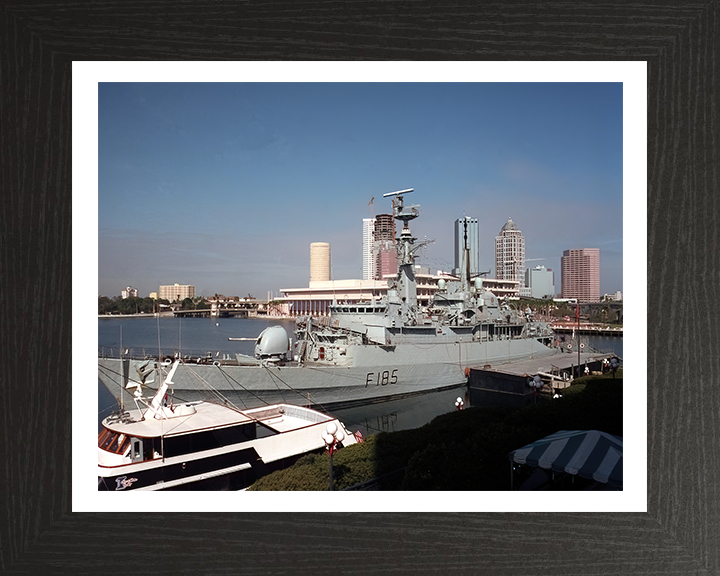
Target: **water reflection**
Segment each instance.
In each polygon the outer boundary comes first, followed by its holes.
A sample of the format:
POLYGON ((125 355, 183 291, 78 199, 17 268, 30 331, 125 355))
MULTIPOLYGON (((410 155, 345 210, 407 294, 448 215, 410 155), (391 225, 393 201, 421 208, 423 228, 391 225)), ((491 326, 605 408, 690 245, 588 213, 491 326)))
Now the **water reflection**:
POLYGON ((331 410, 332 414, 345 423, 347 427, 353 430, 360 429, 363 435, 374 434, 380 432, 392 432, 420 427, 429 422, 437 416, 456 410, 455 403, 457 397, 463 398, 464 404, 468 407, 467 392, 467 387, 463 385, 447 390, 429 392, 397 400, 393 400, 355 407, 336 410, 331 410))

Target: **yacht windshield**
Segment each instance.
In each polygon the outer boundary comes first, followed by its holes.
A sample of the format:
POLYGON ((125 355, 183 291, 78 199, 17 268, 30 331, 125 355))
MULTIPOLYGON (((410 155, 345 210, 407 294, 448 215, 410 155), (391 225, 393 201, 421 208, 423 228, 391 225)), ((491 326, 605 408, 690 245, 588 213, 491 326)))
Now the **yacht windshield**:
POLYGON ((124 454, 130 444, 130 438, 124 434, 116 433, 104 427, 98 436, 98 447, 107 451, 119 454, 124 454))

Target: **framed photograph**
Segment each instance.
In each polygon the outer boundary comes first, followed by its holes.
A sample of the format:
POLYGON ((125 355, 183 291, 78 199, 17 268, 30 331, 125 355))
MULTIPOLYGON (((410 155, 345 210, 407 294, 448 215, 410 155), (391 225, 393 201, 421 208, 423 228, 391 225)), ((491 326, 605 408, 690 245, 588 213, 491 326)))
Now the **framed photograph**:
MULTIPOLYGON (((373 5, 318 12, 285 7, 271 16, 255 4, 196 8, 183 4, 168 15, 162 5, 149 5, 150 16, 129 13, 113 5, 35 8, 18 5, 5 7, 1 16, 3 53, 3 181, 9 193, 4 217, 7 320, 5 332, 6 387, 4 519, 0 563, 9 572, 95 573, 117 562, 134 571, 152 564, 157 573, 176 573, 190 567, 210 573, 247 573, 273 569, 305 574, 331 565, 348 574, 384 568, 425 573, 444 571, 575 574, 579 569, 599 574, 623 574, 631 570, 666 574, 709 573, 717 570, 717 508, 712 490, 715 467, 713 329, 711 316, 696 312, 711 304, 707 280, 716 272, 712 238, 717 227, 712 192, 717 186, 713 70, 717 48, 715 6, 656 6, 574 7, 552 6, 448 8, 441 16, 373 5), (93 382, 82 387, 95 373, 94 350, 83 354, 83 332, 97 333, 93 299, 97 260, 97 198, 82 192, 97 187, 97 155, 76 149, 76 122, 83 116, 98 119, 87 84, 169 80, 196 81, 213 63, 189 62, 197 59, 258 60, 236 68, 235 82, 272 73, 280 59, 404 60, 405 66, 388 66, 397 80, 425 82, 428 63, 409 60, 486 60, 488 68, 468 61, 464 70, 512 70, 528 59, 524 81, 549 82, 550 60, 573 71, 572 82, 595 82, 624 68, 633 72, 621 82, 647 84, 644 108, 623 107, 623 126, 636 122, 647 127, 647 153, 642 166, 623 166, 623 171, 639 171, 637 204, 630 202, 624 180, 623 238, 639 251, 626 278, 636 277, 638 296, 626 322, 637 324, 640 336, 624 353, 627 366, 634 362, 633 378, 648 385, 626 397, 624 419, 640 429, 635 456, 644 464, 635 470, 626 462, 625 479, 636 486, 622 491, 623 507, 608 509, 604 499, 546 499, 548 492, 510 504, 484 492, 410 493, 372 499, 314 492, 257 497, 245 508, 237 499, 193 498, 138 498, 115 494, 98 506, 84 457, 97 399, 93 382), (118 62, 96 65, 97 78, 80 80, 79 71, 92 60, 118 62), (130 71, 126 77, 112 77, 116 66, 130 71), (162 562, 158 562, 158 538, 162 543, 162 562)), ((354 82, 369 82, 373 61, 359 64, 354 82)), ((295 63, 305 80, 327 63, 295 63)), ((623 154, 642 152, 645 135, 623 144, 623 154)), ((453 65, 443 63, 437 81, 458 81, 453 65)))

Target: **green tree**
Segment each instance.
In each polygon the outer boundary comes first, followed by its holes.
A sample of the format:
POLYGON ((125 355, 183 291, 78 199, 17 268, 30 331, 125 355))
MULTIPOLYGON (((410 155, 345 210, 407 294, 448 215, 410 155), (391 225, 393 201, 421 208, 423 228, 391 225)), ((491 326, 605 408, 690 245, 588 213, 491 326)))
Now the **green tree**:
POLYGON ((197 299, 196 305, 196 309, 210 309, 211 307, 210 305, 204 297, 200 297, 198 301, 197 299))
POLYGON ((98 301, 98 314, 105 315, 110 314, 117 313, 117 302, 118 296, 115 300, 105 296, 99 296, 98 301))

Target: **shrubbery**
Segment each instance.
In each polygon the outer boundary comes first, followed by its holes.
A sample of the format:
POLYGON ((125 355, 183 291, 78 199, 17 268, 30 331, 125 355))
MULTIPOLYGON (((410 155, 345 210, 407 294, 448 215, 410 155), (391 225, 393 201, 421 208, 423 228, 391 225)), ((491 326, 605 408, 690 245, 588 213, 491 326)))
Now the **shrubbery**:
MULTIPOLYGON (((369 436, 364 443, 341 448, 334 456, 334 487, 339 490, 380 477, 378 484, 381 490, 509 490, 508 459, 509 452, 557 431, 595 429, 622 437, 622 372, 615 379, 609 374, 578 379, 576 384, 563 391, 563 397, 516 409, 474 407, 440 416, 421 428, 369 436)), ((276 472, 257 481, 250 490, 327 490, 329 486, 329 456, 325 453, 304 456, 291 468, 276 472)))

